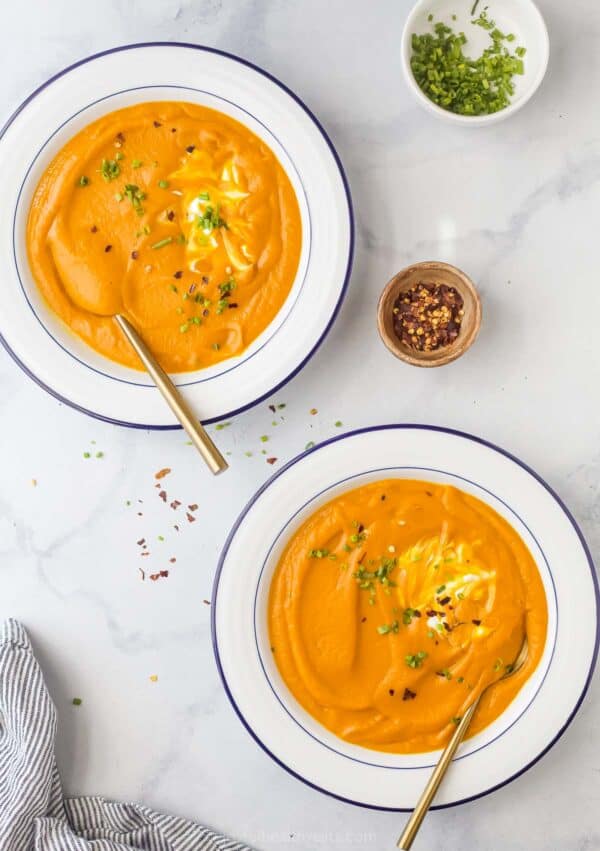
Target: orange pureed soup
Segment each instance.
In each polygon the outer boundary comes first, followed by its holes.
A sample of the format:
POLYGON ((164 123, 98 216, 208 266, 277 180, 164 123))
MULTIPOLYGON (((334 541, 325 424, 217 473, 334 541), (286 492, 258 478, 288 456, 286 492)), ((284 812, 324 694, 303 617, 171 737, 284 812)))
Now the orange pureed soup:
POLYGON ((517 655, 526 632, 530 654, 523 668, 485 694, 471 726, 471 735, 488 725, 506 708, 535 669, 543 653, 547 628, 547 605, 542 581, 530 552, 510 524, 482 501, 453 487, 413 480, 389 479, 348 491, 318 509, 289 540, 272 580, 268 612, 271 647, 280 672, 291 693, 310 714, 341 739, 372 749, 398 753, 413 753, 443 748, 462 713, 485 686, 501 677, 517 655))
POLYGON ((70 140, 49 165, 34 193, 27 226, 27 244, 32 273, 47 303, 75 334, 101 354, 131 368, 142 366, 111 317, 96 313, 112 313, 115 300, 138 329, 166 369, 175 372, 199 369, 243 352, 272 321, 290 292, 299 264, 302 236, 299 206, 291 182, 270 148, 246 127, 222 113, 191 103, 142 103, 101 117, 70 140), (108 289, 109 299, 100 293, 99 282, 108 289))

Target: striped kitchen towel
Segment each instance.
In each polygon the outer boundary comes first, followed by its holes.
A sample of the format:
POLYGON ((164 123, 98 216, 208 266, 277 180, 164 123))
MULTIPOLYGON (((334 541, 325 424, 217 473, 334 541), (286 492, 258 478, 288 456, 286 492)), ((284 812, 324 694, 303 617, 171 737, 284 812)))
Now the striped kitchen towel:
POLYGON ((153 851, 250 851, 247 846, 183 819, 159 814, 143 806, 111 802, 99 797, 63 798, 54 752, 56 714, 26 632, 21 624, 11 619, 4 623, 0 632, 0 851, 153 851))

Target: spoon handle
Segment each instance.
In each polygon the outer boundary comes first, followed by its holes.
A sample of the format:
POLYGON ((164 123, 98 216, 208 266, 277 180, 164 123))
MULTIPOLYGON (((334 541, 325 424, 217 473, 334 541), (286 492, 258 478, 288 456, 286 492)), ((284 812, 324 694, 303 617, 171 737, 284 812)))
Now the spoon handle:
POLYGON ((408 851, 411 847, 425 816, 444 777, 456 751, 466 734, 479 701, 479 696, 463 715, 446 747, 442 753, 436 766, 417 804, 410 817, 402 834, 397 843, 397 847, 403 851, 408 851))
POLYGON ((185 430, 212 472, 216 475, 228 468, 228 464, 202 425, 197 419, 177 388, 168 375, 159 364, 143 339, 131 323, 122 315, 118 314, 114 318, 131 345, 138 355, 165 400, 185 430))

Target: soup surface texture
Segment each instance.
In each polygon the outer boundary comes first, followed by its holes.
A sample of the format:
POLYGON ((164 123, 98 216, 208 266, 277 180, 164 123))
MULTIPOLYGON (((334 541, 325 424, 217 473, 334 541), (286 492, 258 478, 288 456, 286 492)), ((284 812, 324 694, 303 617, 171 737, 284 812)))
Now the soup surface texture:
POLYGON ((34 193, 27 226, 27 245, 32 274, 51 309, 87 344, 110 359, 139 370, 141 364, 110 315, 123 312, 140 331, 165 369, 176 372, 200 369, 243 352, 271 322, 287 299, 298 268, 302 237, 300 210, 291 182, 270 148, 245 126, 221 113, 192 103, 142 103, 103 116, 73 137, 49 164, 34 193))
POLYGON ((274 659, 290 692, 311 715, 340 738, 367 748, 398 753, 423 752, 443 747, 462 713, 482 688, 501 677, 517 655, 526 632, 530 651, 524 668, 486 693, 471 725, 471 735, 488 725, 505 709, 535 669, 544 651, 547 627, 547 605, 542 581, 530 552, 510 524, 484 502, 453 487, 413 480, 389 479, 347 491, 317 510, 289 540, 273 576, 269 600, 269 633, 274 659))

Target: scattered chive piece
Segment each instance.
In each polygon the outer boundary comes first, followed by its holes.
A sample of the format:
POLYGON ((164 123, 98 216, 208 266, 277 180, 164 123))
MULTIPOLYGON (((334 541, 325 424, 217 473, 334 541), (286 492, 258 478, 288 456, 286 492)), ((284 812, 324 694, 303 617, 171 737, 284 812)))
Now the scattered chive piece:
POLYGON ((396 619, 390 624, 383 624, 377 627, 377 632, 381 635, 392 633, 398 633, 399 629, 399 623, 396 619))
POLYGON ((165 540, 164 537, 165 536, 159 535, 158 538, 159 541, 163 542, 165 540))
POLYGON ((124 158, 124 154, 120 151, 117 151, 115 155, 115 160, 119 161, 123 159, 124 158))
POLYGON ((343 425, 342 421, 338 420, 339 421, 336 421, 334 425, 339 428, 340 427, 343 425))
POLYGON ((124 196, 123 194, 119 192, 120 193, 116 193, 114 197, 117 202, 121 202, 123 200, 124 196))
POLYGON ((170 188, 169 187, 169 181, 163 179, 158 182, 158 184, 159 188, 164 189, 170 188))
POLYGON ((418 654, 407 654, 405 657, 405 661, 408 667, 414 668, 418 668, 422 666, 424 660, 427 658, 428 654, 424 651, 418 651, 418 654))
POLYGON ((116 160, 103 159, 101 164, 100 173, 105 182, 109 182, 115 179, 119 176, 121 170, 116 160))
POLYGON ((214 343, 212 347, 214 349, 212 350, 218 351, 220 350, 220 346, 218 343, 214 343))
POLYGON ((199 200, 203 200, 208 201, 210 200, 210 196, 208 192, 202 192, 197 196, 199 200))
POLYGON ((306 450, 310 449, 315 446, 315 442, 313 441, 311 441, 306 444, 305 449, 306 450))
POLYGON ((216 430, 222 430, 227 427, 231 426, 231 421, 229 421, 222 423, 218 423, 215 427, 216 430))
MULTIPOLYGON (((134 209, 138 215, 143 215, 142 201, 146 198, 146 194, 140 188, 140 187, 134 184, 126 184, 123 191, 125 196, 129 199, 134 209)), ((144 228, 144 234, 146 231, 146 225, 144 228)))
POLYGON ((88 177, 84 175, 83 175, 79 178, 78 183, 78 185, 82 187, 89 185, 90 181, 88 177))
POLYGON ((133 169, 137 169, 141 167, 143 164, 141 160, 135 159, 133 160, 132 161, 132 167, 133 169))
POLYGON ((446 585, 445 584, 440 586, 436 589, 436 594, 440 594, 441 593, 446 589, 446 585))
POLYGON ((267 435, 264 435, 260 437, 261 442, 268 442, 269 438, 267 435))
POLYGON ((89 452, 85 452, 84 451, 83 456, 85 459, 89 459, 91 457, 91 453, 89 452))
POLYGON ((316 549, 310 550, 308 554, 308 558, 314 559, 315 558, 320 559, 328 557, 330 555, 330 551, 325 548, 321 549, 316 549))
POLYGON ((185 333, 188 331, 189 327, 188 323, 184 323, 180 325, 179 329, 180 333, 185 333))
POLYGON ((104 453, 101 451, 100 451, 96 453, 96 458, 100 459, 104 457, 104 453))
POLYGON ((76 706, 80 706, 82 703, 82 699, 77 697, 76 697, 72 699, 72 705, 76 706))
POLYGON ((173 237, 169 236, 170 237, 166 237, 151 245, 151 248, 156 250, 166 246, 173 242, 173 237))
POLYGON ((452 722, 458 726, 458 725, 462 719, 462 718, 457 716, 452 718, 452 722))

